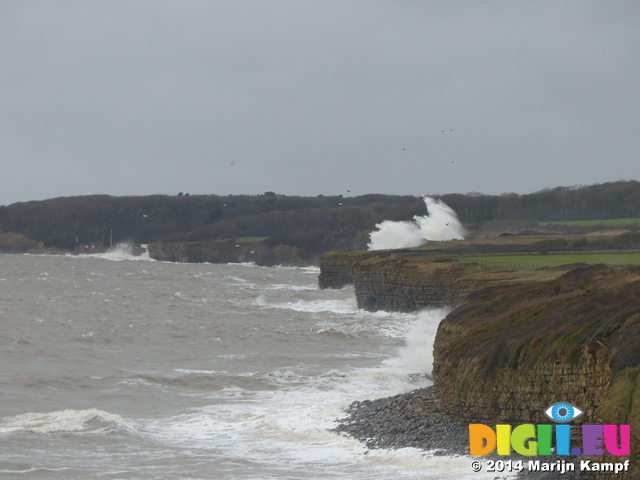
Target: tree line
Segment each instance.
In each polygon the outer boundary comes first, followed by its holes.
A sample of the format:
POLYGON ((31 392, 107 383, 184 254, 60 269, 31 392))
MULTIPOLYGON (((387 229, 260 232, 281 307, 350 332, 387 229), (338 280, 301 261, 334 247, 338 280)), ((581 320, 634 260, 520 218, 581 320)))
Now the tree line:
MULTIPOLYGON (((49 200, 18 203, 0 207, 0 232, 15 232, 48 246, 66 249, 72 248, 78 243, 101 242, 108 245, 112 235, 114 242, 130 241, 149 244, 154 241, 192 242, 250 237, 270 237, 266 242, 295 245, 311 241, 328 249, 334 241, 344 248, 363 249, 368 239, 367 233, 383 220, 411 220, 413 216, 427 214, 421 197, 373 194, 354 197, 330 196, 305 197, 278 195, 271 191, 261 195, 162 195, 117 197, 104 195, 53 198, 49 200)), ((640 183, 635 181, 622 181, 581 187, 558 187, 524 195, 449 194, 437 196, 455 210, 463 223, 524 219, 547 221, 640 217, 640 183)))
POLYGON ((54 198, 49 200, 18 203, 0 207, 0 231, 19 233, 50 246, 67 249, 75 247, 76 243, 102 242, 108 244, 113 235, 114 242, 130 241, 144 243, 165 239, 176 241, 233 238, 240 236, 271 236, 317 229, 325 231, 352 231, 361 228, 364 224, 383 220, 387 214, 397 216, 396 208, 407 209, 419 213, 421 200, 413 196, 370 195, 347 198, 336 196, 303 197, 268 194, 262 195, 179 195, 174 196, 164 195, 118 197, 102 195, 54 198))
POLYGON ((620 181, 586 186, 559 187, 546 189, 534 193, 521 195, 513 193, 507 193, 497 196, 474 194, 461 195, 457 194, 443 195, 442 200, 454 209, 463 222, 474 222, 500 220, 528 219, 542 221, 583 220, 623 218, 633 218, 640 217, 640 183, 636 181, 620 181))

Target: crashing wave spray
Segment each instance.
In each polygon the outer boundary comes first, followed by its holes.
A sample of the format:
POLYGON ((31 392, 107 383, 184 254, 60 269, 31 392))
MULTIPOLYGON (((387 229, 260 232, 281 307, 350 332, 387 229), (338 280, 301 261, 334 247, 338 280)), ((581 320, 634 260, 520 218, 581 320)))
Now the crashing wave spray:
POLYGON ((433 356, 433 345, 438 327, 440 323, 452 309, 447 307, 438 307, 436 308, 428 308, 420 311, 417 317, 407 332, 405 339, 405 346, 400 349, 397 357, 388 359, 383 362, 387 366, 392 368, 394 372, 406 375, 418 373, 428 375, 430 378, 432 374, 433 356))
POLYGON ((370 241, 367 246, 369 250, 376 250, 419 247, 429 241, 443 241, 457 239, 463 239, 465 231, 454 210, 440 200, 425 196, 423 197, 428 213, 424 216, 414 216, 412 221, 394 221, 386 220, 376 226, 378 230, 370 233, 370 241))

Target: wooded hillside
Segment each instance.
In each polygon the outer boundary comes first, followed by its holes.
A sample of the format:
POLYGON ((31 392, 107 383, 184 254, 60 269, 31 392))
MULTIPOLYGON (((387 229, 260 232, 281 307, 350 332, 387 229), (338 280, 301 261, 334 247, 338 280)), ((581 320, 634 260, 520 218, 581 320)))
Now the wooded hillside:
MULTIPOLYGON (((371 194, 357 197, 325 196, 310 197, 288 196, 267 192, 261 195, 159 195, 135 197, 117 197, 102 195, 67 197, 13 204, 0 207, 0 231, 18 233, 49 246, 67 249, 75 248, 76 243, 103 242, 108 245, 112 231, 114 242, 129 241, 148 243, 159 240, 174 242, 234 239, 245 237, 267 238, 270 244, 298 244, 312 240, 325 249, 336 243, 339 248, 363 249, 368 239, 367 233, 383 220, 411 220, 413 215, 426 215, 424 203, 420 197, 371 194)), ((640 217, 640 183, 636 181, 622 181, 582 187, 559 187, 525 195, 507 194, 496 196, 477 194, 447 194, 439 197, 456 211, 463 223, 524 219, 547 221, 640 217)))

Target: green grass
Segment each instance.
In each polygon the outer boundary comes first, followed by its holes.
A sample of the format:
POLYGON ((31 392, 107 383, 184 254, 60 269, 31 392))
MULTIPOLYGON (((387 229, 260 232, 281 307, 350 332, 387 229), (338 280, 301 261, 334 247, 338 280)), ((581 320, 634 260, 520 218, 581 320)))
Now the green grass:
POLYGON ((619 219, 584 220, 566 221, 553 221, 537 222, 541 226, 545 226, 553 224, 557 224, 573 226, 603 226, 620 228, 629 227, 640 224, 640 218, 621 218, 619 219))
POLYGON ((253 237, 239 237, 235 239, 238 242, 260 242, 269 238, 270 237, 260 237, 257 236, 253 237))
POLYGON ((468 257, 463 260, 476 262, 482 265, 490 265, 503 266, 513 268, 527 268, 554 267, 566 264, 578 263, 597 264, 601 263, 611 265, 640 265, 640 253, 632 253, 628 254, 557 254, 535 255, 486 256, 476 257, 468 257))
POLYGON ((216 240, 216 241, 221 242, 226 242, 234 240, 235 242, 240 243, 260 242, 269 238, 270 237, 259 237, 255 236, 257 237, 238 237, 234 239, 228 238, 216 240))

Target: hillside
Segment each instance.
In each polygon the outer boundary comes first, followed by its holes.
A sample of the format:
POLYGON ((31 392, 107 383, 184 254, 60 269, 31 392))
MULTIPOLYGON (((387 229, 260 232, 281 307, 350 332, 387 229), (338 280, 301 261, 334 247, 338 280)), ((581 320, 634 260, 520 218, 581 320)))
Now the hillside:
MULTIPOLYGON (((241 255, 228 254, 227 250, 239 249, 247 254, 261 250, 270 258, 269 250, 279 248, 291 264, 318 263, 321 254, 330 250, 350 251, 364 249, 375 226, 384 220, 403 221, 427 213, 420 197, 374 194, 354 197, 330 196, 305 197, 280 195, 266 191, 263 195, 157 195, 137 197, 118 197, 94 195, 18 203, 0 207, 0 233, 25 236, 23 244, 15 246, 15 236, 10 243, 16 251, 28 250, 33 247, 72 250, 79 244, 132 242, 146 244, 157 242, 154 249, 160 257, 196 261, 235 258, 238 262, 241 255), (220 245, 227 241, 234 247, 220 245)), ((509 194, 494 196, 475 194, 449 194, 438 197, 454 209, 473 237, 497 236, 503 233, 521 233, 533 230, 545 233, 582 233, 610 227, 612 220, 631 229, 640 228, 640 205, 640 182, 628 181, 580 187, 559 187, 525 195, 509 194), (563 223, 578 220, 586 223, 563 223)))

